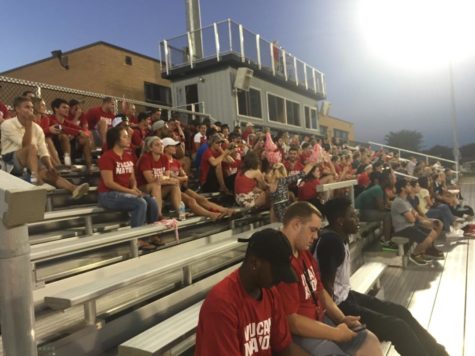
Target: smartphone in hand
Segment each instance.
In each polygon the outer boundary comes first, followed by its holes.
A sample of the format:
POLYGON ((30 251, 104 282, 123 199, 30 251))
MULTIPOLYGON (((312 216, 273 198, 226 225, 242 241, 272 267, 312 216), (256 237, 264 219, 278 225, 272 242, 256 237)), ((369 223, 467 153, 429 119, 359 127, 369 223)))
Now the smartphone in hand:
POLYGON ((352 331, 357 332, 359 332, 366 329, 366 324, 361 324, 357 326, 353 328, 352 327, 352 331))

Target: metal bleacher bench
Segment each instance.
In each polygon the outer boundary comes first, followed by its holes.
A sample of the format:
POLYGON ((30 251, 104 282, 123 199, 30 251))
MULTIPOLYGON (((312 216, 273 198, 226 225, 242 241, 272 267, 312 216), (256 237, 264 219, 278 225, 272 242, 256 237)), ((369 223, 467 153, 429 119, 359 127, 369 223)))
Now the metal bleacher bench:
POLYGON ((138 355, 156 355, 165 347, 182 336, 194 331, 197 327, 201 305, 204 301, 202 300, 197 303, 180 312, 129 340, 121 344, 118 349, 120 356, 129 355, 127 356, 138 355))
POLYGON ((380 289, 380 278, 387 266, 386 264, 378 262, 371 262, 365 264, 359 268, 356 272, 351 275, 350 280, 351 289, 359 293, 366 294, 374 288, 380 289))
POLYGON ((214 257, 239 247, 239 243, 231 238, 220 242, 203 246, 198 248, 187 254, 180 255, 170 254, 166 256, 156 253, 143 257, 123 262, 127 267, 117 272, 106 277, 96 279, 80 285, 45 296, 44 301, 51 308, 57 310, 63 310, 78 305, 84 305, 84 311, 86 323, 93 326, 96 322, 96 300, 101 297, 115 290, 141 281, 151 277, 173 271, 182 270, 184 283, 189 286, 192 283, 191 264, 214 257))
MULTIPOLYGON (((178 313, 121 344, 118 349, 119 356, 158 355, 166 346, 171 344, 183 336, 193 332, 197 326, 199 317, 199 312, 203 301, 201 301, 178 313)), ((376 262, 366 264, 356 271, 351 277, 351 281, 352 289, 360 293, 367 293, 374 287, 379 287, 379 278, 386 268, 385 264, 376 262)), ((245 240, 245 235, 249 236, 258 229, 240 234, 240 240, 245 240)))

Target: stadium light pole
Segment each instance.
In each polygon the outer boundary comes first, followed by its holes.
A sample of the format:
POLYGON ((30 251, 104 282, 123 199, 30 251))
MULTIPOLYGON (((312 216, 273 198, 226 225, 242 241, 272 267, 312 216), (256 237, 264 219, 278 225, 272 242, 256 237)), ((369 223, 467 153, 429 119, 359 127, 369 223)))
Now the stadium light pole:
POLYGON ((454 81, 453 70, 453 66, 452 59, 449 59, 449 84, 450 92, 451 114, 451 119, 453 135, 453 154, 455 162, 455 167, 457 179, 458 179, 459 171, 460 167, 459 166, 460 154, 458 136, 458 131, 457 118, 455 96, 454 81))

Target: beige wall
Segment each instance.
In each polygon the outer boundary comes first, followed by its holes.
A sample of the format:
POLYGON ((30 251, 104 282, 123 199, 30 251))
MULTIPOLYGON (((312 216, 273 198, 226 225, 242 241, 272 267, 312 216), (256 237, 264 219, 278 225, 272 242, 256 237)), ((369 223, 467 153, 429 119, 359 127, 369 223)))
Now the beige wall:
POLYGON ((334 129, 336 129, 348 132, 348 139, 353 142, 355 139, 353 123, 344 120, 329 116, 325 116, 320 113, 319 116, 319 124, 327 127, 327 139, 330 140, 334 137, 334 129))
POLYGON ((4 73, 6 76, 84 90, 115 96, 123 96, 134 99, 144 101, 144 81, 170 87, 170 82, 161 77, 161 67, 160 62, 149 59, 112 47, 102 44, 98 44, 68 54, 70 70, 67 70, 60 66, 58 59, 54 58, 4 73), (131 56, 133 65, 125 65, 125 56, 131 56))

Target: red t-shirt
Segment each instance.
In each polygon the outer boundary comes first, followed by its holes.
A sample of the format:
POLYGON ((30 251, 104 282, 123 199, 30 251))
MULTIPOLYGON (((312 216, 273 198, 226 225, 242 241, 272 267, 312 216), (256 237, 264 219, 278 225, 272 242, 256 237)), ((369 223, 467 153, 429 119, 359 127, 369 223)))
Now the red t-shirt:
POLYGON ((63 122, 59 122, 58 118, 54 115, 51 115, 49 119, 49 126, 54 125, 61 125, 62 132, 68 135, 74 136, 78 136, 82 130, 79 126, 68 120, 64 119, 63 122))
POLYGON ((168 166, 168 170, 170 170, 170 176, 173 178, 175 178, 179 176, 181 168, 182 168, 181 162, 173 157, 170 160, 165 154, 164 156, 163 155, 165 161, 166 160, 168 166))
POLYGON ((147 152, 142 155, 137 162, 136 167, 136 174, 137 186, 140 187, 147 184, 147 182, 143 174, 144 171, 152 171, 154 177, 159 177, 164 175, 165 171, 169 169, 167 163, 165 155, 161 155, 159 159, 155 161, 151 152, 147 152))
POLYGON ((8 108, 3 104, 4 103, 0 101, 0 111, 3 115, 3 119, 5 119, 9 117, 9 113, 8 108))
POLYGON ((316 178, 309 181, 306 181, 298 187, 298 199, 300 200, 307 201, 317 196, 316 188, 320 183, 319 179, 316 178))
POLYGON ((320 278, 320 272, 317 263, 315 259, 308 250, 299 251, 299 258, 292 256, 291 264, 297 276, 298 282, 289 284, 284 283, 280 283, 277 288, 281 296, 286 314, 289 315, 296 313, 300 315, 305 316, 314 320, 322 321, 325 310, 318 295, 323 291, 323 285, 320 278), (310 292, 309 284, 304 274, 304 262, 306 267, 308 278, 313 292, 310 292), (311 293, 314 295, 317 301, 316 306, 311 293))
POLYGON ((304 165, 299 161, 294 162, 293 164, 289 161, 285 161, 284 164, 285 167, 289 176, 298 174, 299 173, 304 170, 304 165))
POLYGON ((200 184, 204 184, 206 181, 211 164, 209 163, 209 159, 210 157, 214 157, 216 158, 220 156, 222 154, 219 152, 215 152, 210 148, 208 148, 204 153, 202 156, 201 160, 200 169, 200 184))
POLYGON ((262 300, 255 300, 243 288, 240 280, 239 268, 216 285, 209 293, 201 308, 197 330, 195 355, 199 356, 220 355, 234 356, 249 355, 270 355, 274 352, 280 352, 289 346, 292 340, 286 317, 283 308, 281 299, 275 287, 268 289, 262 289, 262 300))
POLYGON ((94 107, 90 109, 86 112, 84 116, 85 116, 84 120, 87 121, 89 129, 91 130, 96 129, 96 125, 100 120, 101 119, 105 119, 109 128, 111 127, 113 118, 115 117, 115 113, 108 113, 104 112, 100 106, 98 107, 94 107))
POLYGON ((238 172, 235 179, 235 194, 245 194, 249 193, 254 190, 254 189, 257 185, 257 181, 254 179, 249 178, 242 172, 238 172))
POLYGON ((370 183, 370 179, 367 173, 366 172, 362 172, 364 173, 359 174, 357 180, 358 185, 366 188, 370 183))
POLYGON ((131 144, 133 149, 141 148, 145 138, 148 135, 149 131, 147 130, 142 130, 139 128, 135 128, 133 131, 132 137, 131 140, 131 144))
MULTIPOLYGON (((109 150, 102 154, 99 160, 99 167, 100 171, 113 171, 113 181, 125 187, 130 189, 130 180, 132 175, 134 171, 134 161, 133 156, 129 153, 125 151, 121 157, 112 150, 109 150)), ((101 175, 100 182, 98 186, 98 192, 108 192, 112 190, 108 188, 105 185, 101 175)))

